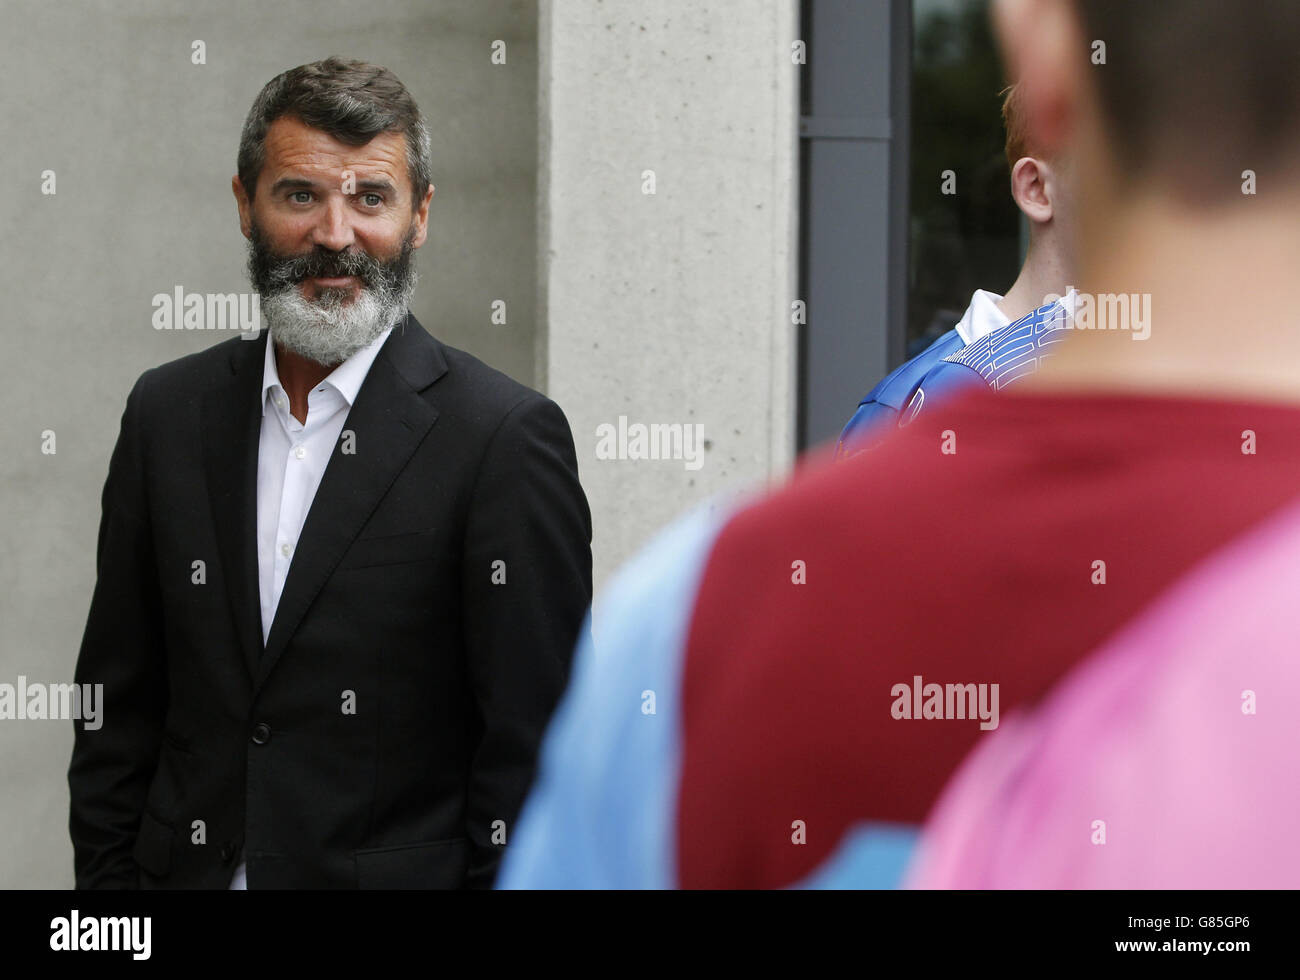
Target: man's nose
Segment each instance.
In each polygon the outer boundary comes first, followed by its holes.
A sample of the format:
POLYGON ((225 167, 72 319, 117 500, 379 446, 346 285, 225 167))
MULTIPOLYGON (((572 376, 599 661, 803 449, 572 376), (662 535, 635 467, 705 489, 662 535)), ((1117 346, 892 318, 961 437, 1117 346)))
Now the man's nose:
POLYGON ((341 195, 331 195, 326 201, 312 232, 312 242, 334 252, 342 251, 356 242, 344 199, 341 195))

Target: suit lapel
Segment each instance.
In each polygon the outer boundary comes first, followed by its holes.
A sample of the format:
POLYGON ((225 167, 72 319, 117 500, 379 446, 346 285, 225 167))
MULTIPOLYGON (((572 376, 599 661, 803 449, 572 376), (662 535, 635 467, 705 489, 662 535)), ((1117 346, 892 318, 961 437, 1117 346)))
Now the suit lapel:
POLYGON ((230 380, 205 392, 201 413, 201 434, 209 493, 219 552, 233 617, 250 686, 262 648, 256 541, 256 481, 261 418, 260 401, 267 333, 263 330, 258 340, 231 344, 230 380))
MULTIPOLYGON (((304 523, 266 643, 253 673, 255 692, 262 687, 315 598, 351 544, 438 417, 437 410, 418 393, 447 371, 446 362, 436 342, 410 313, 397 324, 375 358, 342 429, 354 433, 354 453, 341 453, 342 442, 336 444, 304 523)), ((253 609, 258 609, 256 555, 253 562, 253 609)), ((255 538, 255 506, 253 523, 243 532, 248 539, 255 538)), ((252 451, 256 470, 256 439, 252 451)))

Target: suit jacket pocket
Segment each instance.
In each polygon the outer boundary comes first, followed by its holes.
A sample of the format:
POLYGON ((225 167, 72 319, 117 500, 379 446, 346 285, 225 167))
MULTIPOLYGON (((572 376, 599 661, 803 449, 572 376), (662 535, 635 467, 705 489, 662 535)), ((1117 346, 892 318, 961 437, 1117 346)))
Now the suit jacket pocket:
POLYGON ((174 832, 171 827, 158 820, 146 810, 142 815, 140 827, 133 850, 133 857, 141 868, 157 877, 165 876, 169 869, 174 832))
POLYGON ((455 889, 463 886, 469 863, 470 842, 464 837, 438 841, 359 850, 354 852, 357 871, 358 887, 362 889, 455 889))
POLYGON ((437 528, 376 537, 362 537, 355 539, 339 565, 339 570, 428 560, 433 558, 437 528))

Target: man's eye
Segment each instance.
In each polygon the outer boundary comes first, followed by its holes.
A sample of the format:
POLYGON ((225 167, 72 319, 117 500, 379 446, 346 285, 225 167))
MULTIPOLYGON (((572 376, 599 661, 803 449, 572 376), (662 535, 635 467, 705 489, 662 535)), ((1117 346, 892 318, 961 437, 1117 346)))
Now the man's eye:
POLYGON ((290 199, 295 203, 304 204, 309 203, 310 197, 310 192, 301 190, 290 193, 290 199))
POLYGON ((363 202, 368 206, 373 207, 377 207, 384 201, 380 194, 371 192, 364 195, 363 198, 363 202))

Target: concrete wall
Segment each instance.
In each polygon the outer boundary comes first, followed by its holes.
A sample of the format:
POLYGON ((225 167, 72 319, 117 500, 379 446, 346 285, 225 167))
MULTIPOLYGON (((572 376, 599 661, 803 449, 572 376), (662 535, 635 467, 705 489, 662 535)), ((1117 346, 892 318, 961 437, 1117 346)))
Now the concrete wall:
MULTIPOLYGON (((127 391, 142 370, 227 338, 211 332, 158 332, 151 327, 151 296, 180 286, 195 292, 245 291, 244 250, 229 186, 242 122, 260 86, 282 70, 335 53, 386 64, 410 87, 432 127, 435 186, 429 240, 416 259, 423 278, 413 308, 424 324, 443 340, 470 351, 527 383, 535 383, 537 87, 536 4, 525 0, 308 0, 268 3, 258 0, 119 0, 5 0, 0 16, 0 59, 6 66, 0 113, 5 139, 5 173, 0 185, 0 322, 6 342, 0 447, 0 683, 70 681, 93 583, 99 497, 127 391), (492 300, 507 301, 507 325, 490 323, 492 300), (506 40, 506 65, 490 64, 490 44, 506 40), (40 174, 56 171, 56 195, 42 196, 40 174), (206 65, 191 64, 191 41, 206 42, 206 65), (55 430, 57 454, 41 454, 41 433, 55 430)), ((0 721, 0 887, 69 887, 73 881, 65 776, 73 736, 69 721, 0 721)))
MULTIPOLYGON (((0 104, 8 164, 0 189, 0 321, 7 343, 0 443, 0 683, 70 681, 93 583, 99 498, 126 393, 142 370, 226 339, 210 333, 153 330, 151 298, 161 291, 244 291, 244 247, 229 189, 241 123, 260 86, 286 68, 334 53, 390 66, 412 90, 432 125, 436 192, 414 311, 435 334, 553 395, 571 419, 594 519, 597 583, 663 523, 716 492, 758 484, 785 471, 793 448, 795 162, 797 77, 788 52, 798 29, 794 0, 726 0, 705 5, 562 0, 538 8, 525 0, 330 0, 167 2, 161 0, 5 0, 0 45, 7 78, 0 104), (699 470, 680 460, 600 460, 595 432, 623 415, 632 424, 702 425, 706 448, 699 470), (495 38, 507 41, 507 65, 491 65, 489 46, 495 38), (206 42, 206 65, 191 64, 191 41, 206 42), (489 320, 496 298, 507 301, 507 324, 489 320), (56 171, 57 194, 40 193, 44 170, 56 171), (41 453, 41 432, 56 432, 57 453, 41 453), (643 194, 646 170, 654 170, 655 194, 643 194)), ((69 887, 73 881, 65 778, 73 732, 65 721, 0 721, 0 887, 69 887)))
POLYGON ((789 316, 795 292, 797 69, 791 60, 791 44, 798 36, 797 5, 791 0, 725 0, 704 4, 542 1, 540 23, 540 376, 573 425, 583 481, 593 508, 597 584, 669 519, 721 491, 759 484, 784 472, 793 455, 795 334, 789 316), (618 425, 620 415, 630 424, 702 425, 706 449, 700 469, 689 470, 683 460, 601 459, 597 435, 600 425, 618 425), (645 171, 654 171, 654 194, 647 190, 645 171))

